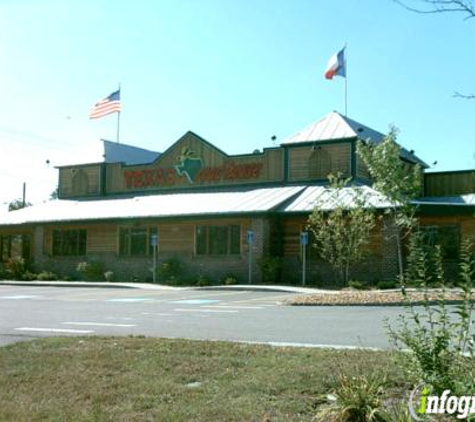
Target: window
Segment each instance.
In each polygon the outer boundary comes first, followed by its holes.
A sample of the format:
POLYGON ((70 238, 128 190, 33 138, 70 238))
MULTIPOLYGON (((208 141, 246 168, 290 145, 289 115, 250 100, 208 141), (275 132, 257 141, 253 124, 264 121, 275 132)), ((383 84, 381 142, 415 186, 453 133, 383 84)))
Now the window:
POLYGON ((152 254, 152 248, 150 240, 150 236, 159 234, 157 228, 137 227, 128 227, 126 228, 120 228, 119 237, 119 254, 122 256, 144 256, 152 254))
POLYGON ((240 255, 241 246, 241 229, 239 225, 224 225, 210 226, 200 225, 196 227, 196 237, 195 250, 197 255, 240 255))
POLYGON ((0 261, 5 261, 9 258, 15 257, 19 257, 23 258, 27 260, 30 259, 30 255, 31 243, 30 235, 22 234, 15 234, 13 235, 6 235, 0 236, 0 261))
POLYGON ((53 230, 53 256, 77 256, 86 255, 87 233, 86 229, 76 229, 72 230, 53 230))
POLYGON ((441 245, 442 255, 444 259, 457 259, 459 255, 460 237, 460 227, 457 225, 444 225, 442 226, 434 225, 422 226, 419 228, 423 235, 424 243, 427 247, 432 247, 436 245, 441 245))
POLYGON ((311 153, 308 160, 308 177, 311 179, 322 179, 326 180, 328 176, 332 171, 332 156, 326 148, 321 146, 317 146, 317 143, 314 143, 311 153))

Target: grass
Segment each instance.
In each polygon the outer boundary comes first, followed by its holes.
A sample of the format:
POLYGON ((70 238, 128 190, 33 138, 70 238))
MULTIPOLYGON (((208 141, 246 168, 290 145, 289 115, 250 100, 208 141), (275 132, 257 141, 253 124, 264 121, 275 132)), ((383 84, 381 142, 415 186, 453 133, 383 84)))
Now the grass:
POLYGON ((393 362, 393 356, 386 352, 280 348, 232 343, 141 338, 70 337, 45 339, 15 344, 0 348, 0 421, 252 421, 311 421, 317 412, 321 397, 331 390, 336 374, 342 371, 350 377, 354 373, 381 371, 387 372, 388 389, 399 388, 403 385, 402 375, 393 362))

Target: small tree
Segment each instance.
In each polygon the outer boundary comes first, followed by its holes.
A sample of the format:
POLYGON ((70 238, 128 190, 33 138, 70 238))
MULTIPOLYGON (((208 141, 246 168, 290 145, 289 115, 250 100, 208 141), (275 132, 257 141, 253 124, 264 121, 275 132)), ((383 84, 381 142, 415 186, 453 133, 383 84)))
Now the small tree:
POLYGON ((395 327, 387 326, 389 335, 396 347, 407 352, 404 356, 404 368, 412 383, 423 381, 426 386, 430 386, 439 394, 448 389, 455 393, 464 394, 475 387, 473 376, 475 351, 472 317, 474 308, 475 262, 473 256, 473 244, 467 240, 463 242, 459 262, 459 276, 457 284, 460 290, 460 302, 452 307, 447 306, 446 291, 446 283, 442 263, 441 248, 425 249, 421 247, 422 240, 417 232, 410 238, 408 264, 406 272, 406 281, 419 286, 424 294, 423 305, 411 302, 405 290, 401 289, 407 312, 399 315, 399 324, 395 327), (430 287, 435 284, 439 286, 437 303, 434 305, 429 296, 430 287))
POLYGON ((367 167, 373 182, 373 187, 385 196, 391 206, 386 211, 389 221, 396 227, 395 240, 397 246, 399 274, 401 281, 403 280, 403 270, 402 243, 403 231, 409 232, 415 222, 415 207, 411 205, 410 200, 421 194, 422 184, 422 170, 420 165, 405 163, 401 158, 401 148, 396 142, 398 130, 392 125, 388 134, 383 141, 377 144, 359 141, 357 145, 357 152, 367 167))
POLYGON ((329 175, 330 187, 326 189, 329 202, 335 204, 331 211, 320 208, 316 203, 307 225, 314 236, 315 241, 314 246, 322 259, 330 263, 337 275, 339 280, 347 285, 349 277, 351 266, 361 261, 367 254, 371 229, 375 226, 375 217, 374 212, 366 207, 367 203, 362 187, 346 187, 350 179, 343 179, 337 176, 329 175), (345 203, 349 196, 351 203, 345 203))
POLYGON ((24 203, 21 197, 10 202, 8 206, 8 211, 13 211, 21 209, 32 205, 32 204, 28 202, 24 203))
POLYGON ((49 198, 50 200, 54 200, 59 199, 59 187, 58 187, 53 191, 52 191, 49 198))

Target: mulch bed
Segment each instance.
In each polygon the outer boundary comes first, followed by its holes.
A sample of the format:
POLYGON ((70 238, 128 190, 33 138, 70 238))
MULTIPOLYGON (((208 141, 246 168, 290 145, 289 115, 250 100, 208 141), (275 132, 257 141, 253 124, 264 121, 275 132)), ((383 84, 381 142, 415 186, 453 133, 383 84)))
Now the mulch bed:
MULTIPOLYGON (((332 291, 320 293, 309 294, 295 297, 286 301, 285 304, 296 306, 400 306, 406 304, 401 292, 393 290, 389 291, 371 290, 367 291, 351 290, 344 290, 340 291, 332 291)), ((413 304, 421 304, 427 300, 432 303, 436 303, 440 298, 441 292, 438 290, 433 290, 426 293, 419 290, 407 290, 407 296, 413 304)), ((450 290, 445 292, 444 297, 446 304, 456 303, 461 301, 461 291, 450 290)))

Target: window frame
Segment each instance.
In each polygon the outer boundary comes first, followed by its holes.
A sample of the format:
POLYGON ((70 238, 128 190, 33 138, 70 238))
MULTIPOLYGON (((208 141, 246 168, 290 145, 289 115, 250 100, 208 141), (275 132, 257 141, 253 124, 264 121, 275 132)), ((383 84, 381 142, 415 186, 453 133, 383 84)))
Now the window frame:
POLYGON ((194 256, 199 257, 233 257, 240 256, 242 252, 242 228, 241 224, 196 224, 194 232, 194 256), (226 228, 226 247, 223 253, 213 251, 214 246, 211 242, 211 232, 214 230, 222 230, 226 228), (205 231, 203 233, 199 233, 200 229, 205 231), (201 252, 202 246, 204 246, 204 252, 201 252), (205 236, 201 241, 200 236, 205 236))
POLYGON ((153 247, 151 244, 151 236, 155 234, 158 235, 158 226, 138 225, 140 226, 120 226, 118 229, 117 256, 121 257, 126 257, 135 258, 148 257, 153 255, 153 247), (142 251, 133 254, 133 237, 131 236, 137 235, 136 241, 137 240, 139 231, 145 231, 145 240, 142 251), (135 231, 138 233, 131 233, 135 231))
POLYGON ((87 256, 87 247, 88 231, 84 228, 76 228, 74 229, 53 229, 51 236, 51 253, 53 257, 87 256))
POLYGON ((462 237, 461 234, 461 228, 460 224, 426 224, 424 225, 419 225, 419 232, 422 233, 424 246, 431 247, 436 245, 440 245, 442 254, 442 259, 445 261, 456 261, 459 257, 462 237), (450 230, 454 230, 451 234, 455 236, 452 247, 448 249, 445 247, 448 246, 439 240, 442 239, 447 238, 447 234, 450 230), (432 239, 435 233, 435 239, 430 242, 426 241, 428 235, 432 239))

